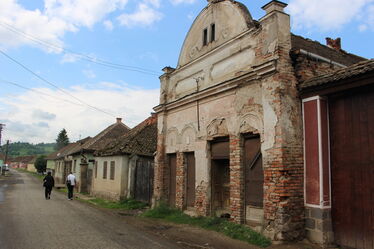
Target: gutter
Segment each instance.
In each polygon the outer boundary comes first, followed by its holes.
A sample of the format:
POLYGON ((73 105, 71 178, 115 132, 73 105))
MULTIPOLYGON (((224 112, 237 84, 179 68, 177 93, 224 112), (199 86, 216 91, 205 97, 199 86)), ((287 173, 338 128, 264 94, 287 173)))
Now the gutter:
POLYGON ((321 56, 314 53, 309 52, 303 49, 299 49, 300 53, 308 56, 317 60, 323 61, 329 63, 343 68, 347 68, 348 66, 341 64, 337 62, 331 60, 327 58, 321 56))

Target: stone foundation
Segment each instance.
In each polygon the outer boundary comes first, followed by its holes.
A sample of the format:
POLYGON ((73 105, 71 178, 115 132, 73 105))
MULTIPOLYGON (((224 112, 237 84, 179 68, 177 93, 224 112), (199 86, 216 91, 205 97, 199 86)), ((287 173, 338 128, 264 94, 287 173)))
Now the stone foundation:
POLYGON ((318 208, 306 207, 305 210, 305 224, 306 234, 308 239, 315 243, 321 244, 323 246, 329 246, 333 244, 334 240, 334 236, 332 228, 331 209, 322 209, 318 208))

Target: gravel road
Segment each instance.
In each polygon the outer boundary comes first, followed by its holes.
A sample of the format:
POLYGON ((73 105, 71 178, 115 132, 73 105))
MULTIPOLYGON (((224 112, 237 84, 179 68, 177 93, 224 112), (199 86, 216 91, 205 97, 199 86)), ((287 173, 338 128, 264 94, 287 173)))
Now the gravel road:
POLYGON ((51 200, 45 200, 44 195, 44 189, 41 184, 40 180, 26 173, 21 173, 16 171, 12 171, 10 176, 0 178, 0 249, 79 249, 108 249, 127 248, 131 249, 144 248, 180 248, 177 244, 160 237, 151 234, 145 233, 127 224, 116 216, 100 210, 75 200, 69 201, 64 194, 54 191, 52 193, 51 200))

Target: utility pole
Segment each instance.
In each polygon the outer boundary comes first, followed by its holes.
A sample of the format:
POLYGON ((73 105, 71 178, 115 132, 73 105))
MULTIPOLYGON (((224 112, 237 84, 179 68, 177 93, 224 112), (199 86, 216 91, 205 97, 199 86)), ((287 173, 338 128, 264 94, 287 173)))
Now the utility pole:
MULTIPOLYGON (((2 133, 3 127, 5 127, 5 124, 1 124, 0 122, 0 147, 1 147, 1 143, 2 133)), ((1 148, 0 149, 1 151, 1 148)))
MULTIPOLYGON (((5 152, 5 155, 4 164, 6 164, 8 156, 8 150, 9 144, 9 140, 7 140, 5 152)), ((5 169, 3 169, 2 172, 3 175, 5 175, 5 169)))

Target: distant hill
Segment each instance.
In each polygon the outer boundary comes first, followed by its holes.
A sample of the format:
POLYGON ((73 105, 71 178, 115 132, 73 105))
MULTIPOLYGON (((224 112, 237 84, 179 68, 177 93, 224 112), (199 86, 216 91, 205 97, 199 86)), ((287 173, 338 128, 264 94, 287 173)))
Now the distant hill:
MULTIPOLYGON (((24 142, 14 142, 16 143, 11 143, 9 144, 8 155, 10 157, 20 156, 33 155, 38 155, 45 154, 43 155, 49 154, 55 151, 54 149, 55 143, 46 143, 32 144, 24 142)), ((5 149, 6 145, 1 146, 1 150, 5 155, 5 149)))

